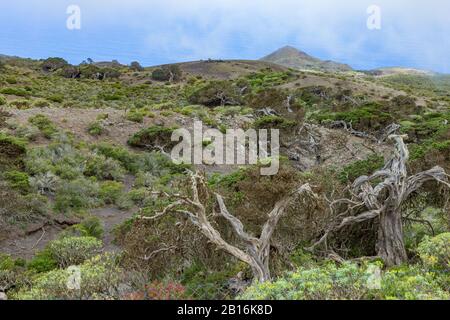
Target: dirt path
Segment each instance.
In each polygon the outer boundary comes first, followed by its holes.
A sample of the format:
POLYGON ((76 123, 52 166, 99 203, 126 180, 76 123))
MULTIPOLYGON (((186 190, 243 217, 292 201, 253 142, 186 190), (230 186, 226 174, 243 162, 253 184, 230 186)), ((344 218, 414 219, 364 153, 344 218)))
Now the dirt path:
MULTIPOLYGON (((41 228, 38 228, 32 232, 25 230, 15 232, 10 235, 4 240, 0 241, 0 253, 4 253, 10 255, 15 258, 22 258, 28 260, 32 259, 36 252, 44 249, 48 243, 58 238, 59 234, 67 227, 56 223, 52 223, 41 228)), ((115 207, 111 206, 91 210, 91 214, 97 217, 101 220, 104 230, 104 234, 103 241, 104 245, 103 250, 107 252, 116 252, 121 249, 113 244, 114 238, 114 228, 133 216, 134 210, 121 210, 115 207)), ((128 192, 133 188, 135 177, 128 175, 124 178, 125 191, 128 192)), ((29 226, 28 230, 33 229, 33 226, 29 226)))

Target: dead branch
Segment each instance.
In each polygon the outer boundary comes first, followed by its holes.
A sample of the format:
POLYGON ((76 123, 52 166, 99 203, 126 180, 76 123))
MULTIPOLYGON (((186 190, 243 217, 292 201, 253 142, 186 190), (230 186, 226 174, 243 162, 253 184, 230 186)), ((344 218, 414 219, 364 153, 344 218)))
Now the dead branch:
POLYGON ((202 174, 190 172, 191 183, 190 188, 192 193, 191 197, 187 197, 179 195, 172 195, 178 200, 168 206, 160 213, 158 213, 152 217, 140 217, 141 219, 152 220, 159 218, 170 213, 176 213, 186 215, 192 223, 199 228, 202 233, 209 241, 236 258, 244 262, 250 266, 253 272, 255 280, 262 282, 270 280, 269 258, 270 254, 270 241, 279 221, 292 202, 302 195, 305 195, 304 201, 316 200, 317 196, 313 192, 308 184, 303 185, 296 189, 284 198, 277 202, 272 210, 268 214, 268 219, 264 225, 261 234, 259 238, 252 236, 246 232, 242 223, 239 219, 230 213, 225 204, 223 197, 216 193, 214 198, 219 210, 214 214, 222 217, 229 223, 240 242, 240 247, 231 244, 225 240, 217 229, 212 224, 209 219, 206 206, 201 199, 200 194, 208 194, 206 183, 202 174))

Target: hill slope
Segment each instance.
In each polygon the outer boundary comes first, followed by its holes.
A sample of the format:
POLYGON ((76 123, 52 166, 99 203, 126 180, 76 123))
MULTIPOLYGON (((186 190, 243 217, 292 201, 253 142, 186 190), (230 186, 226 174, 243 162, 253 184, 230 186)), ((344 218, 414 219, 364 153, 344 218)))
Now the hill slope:
POLYGON ((281 48, 260 60, 263 61, 275 63, 286 67, 303 70, 312 70, 333 72, 340 71, 351 71, 352 69, 350 66, 332 61, 324 61, 317 58, 311 56, 302 51, 290 46, 286 46, 281 48))

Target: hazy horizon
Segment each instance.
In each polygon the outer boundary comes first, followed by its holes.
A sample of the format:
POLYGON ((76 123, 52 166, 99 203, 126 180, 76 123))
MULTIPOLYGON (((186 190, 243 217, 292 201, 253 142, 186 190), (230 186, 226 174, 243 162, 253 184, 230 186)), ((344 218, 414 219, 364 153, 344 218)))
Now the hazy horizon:
POLYGON ((246 1, 228 0, 209 1, 199 0, 184 2, 178 0, 158 1, 131 0, 125 3, 117 0, 77 1, 19 0, 0 3, 0 54, 39 59, 55 56, 62 57, 72 63, 77 64, 89 57, 96 61, 110 61, 115 59, 124 64, 137 60, 146 66, 205 59, 243 59, 256 60, 288 44, 318 58, 349 64, 355 69, 371 69, 385 67, 410 67, 450 74, 448 59, 450 52, 450 42, 446 40, 450 31, 450 21, 446 15, 450 10, 450 3, 434 0, 426 2, 401 0, 394 3, 384 0, 375 2, 351 0, 338 3, 330 0, 312 1, 281 0, 260 2, 255 0, 246 1), (66 25, 67 15, 66 10, 69 5, 78 5, 81 10, 81 30, 67 30, 66 25), (367 8, 374 3, 381 8, 381 30, 369 30, 366 24, 368 17, 367 8))

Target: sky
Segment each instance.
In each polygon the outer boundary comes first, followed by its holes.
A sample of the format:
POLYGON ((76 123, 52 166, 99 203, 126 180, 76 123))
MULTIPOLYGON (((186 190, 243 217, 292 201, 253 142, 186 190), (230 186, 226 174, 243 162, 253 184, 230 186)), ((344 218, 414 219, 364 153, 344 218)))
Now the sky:
POLYGON ((444 0, 221 0, 0 0, 0 54, 13 55, 38 59, 54 56, 62 57, 72 63, 77 64, 89 57, 96 61, 117 60, 126 64, 136 60, 145 66, 204 59, 258 59, 285 45, 291 45, 323 60, 333 60, 351 65, 354 69, 369 69, 392 66, 411 67, 446 73, 450 73, 450 1, 444 0), (81 28, 72 30, 67 29, 67 9, 71 4, 80 7, 81 28), (368 15, 367 10, 370 5, 377 5, 381 10, 381 29, 370 30, 367 26, 368 15))

